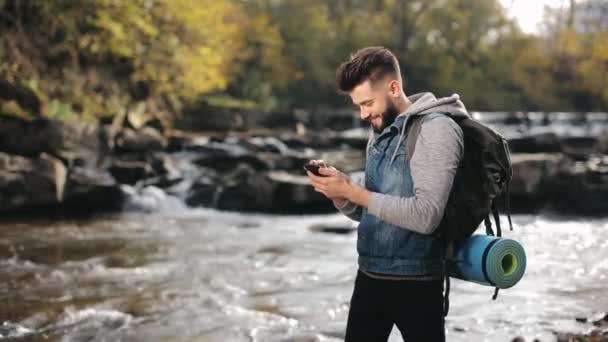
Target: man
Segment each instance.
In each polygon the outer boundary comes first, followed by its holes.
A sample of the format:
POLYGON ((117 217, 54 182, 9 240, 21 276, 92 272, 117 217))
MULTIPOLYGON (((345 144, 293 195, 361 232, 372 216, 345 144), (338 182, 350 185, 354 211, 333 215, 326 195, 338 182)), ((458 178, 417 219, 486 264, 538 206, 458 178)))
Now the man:
MULTIPOLYGON (((337 82, 340 90, 349 94, 353 103, 359 107, 361 119, 369 123, 373 131, 368 143, 364 185, 360 185, 350 180, 348 176, 332 167, 320 167, 320 177, 308 172, 311 183, 317 191, 328 197, 341 212, 359 222, 357 246, 359 267, 351 300, 346 331, 346 341, 386 341, 395 323, 406 341, 445 341, 443 306, 443 286, 446 243, 433 234, 440 224, 458 166, 463 154, 463 134, 459 126, 449 116, 469 116, 457 95, 439 99, 429 92, 408 97, 404 94, 402 77, 398 61, 390 51, 381 47, 369 47, 358 51, 337 69, 337 82), (422 123, 413 155, 408 158, 405 144, 408 133, 408 120, 420 115, 422 123)), ((323 161, 313 161, 324 166, 323 161)))

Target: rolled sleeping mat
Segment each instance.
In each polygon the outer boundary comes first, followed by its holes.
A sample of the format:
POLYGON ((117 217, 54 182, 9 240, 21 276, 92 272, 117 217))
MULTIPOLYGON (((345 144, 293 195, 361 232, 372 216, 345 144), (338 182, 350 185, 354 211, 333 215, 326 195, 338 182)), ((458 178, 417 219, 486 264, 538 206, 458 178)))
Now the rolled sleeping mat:
POLYGON ((503 289, 509 288, 513 286, 523 277, 526 266, 526 254, 521 244, 514 240, 483 235, 473 235, 468 239, 461 243, 455 246, 454 257, 455 261, 449 272, 450 276, 460 279, 503 289))

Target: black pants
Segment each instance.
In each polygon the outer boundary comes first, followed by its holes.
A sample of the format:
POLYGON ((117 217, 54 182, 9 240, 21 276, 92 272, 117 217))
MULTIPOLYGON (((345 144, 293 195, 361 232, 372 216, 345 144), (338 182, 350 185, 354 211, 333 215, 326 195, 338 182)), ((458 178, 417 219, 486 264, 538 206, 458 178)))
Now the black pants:
POLYGON ((356 278, 348 318, 345 341, 350 342, 360 341, 371 342, 387 341, 394 323, 396 324, 405 342, 445 342, 443 308, 443 280, 420 281, 400 280, 384 280, 372 278, 359 271, 356 278))

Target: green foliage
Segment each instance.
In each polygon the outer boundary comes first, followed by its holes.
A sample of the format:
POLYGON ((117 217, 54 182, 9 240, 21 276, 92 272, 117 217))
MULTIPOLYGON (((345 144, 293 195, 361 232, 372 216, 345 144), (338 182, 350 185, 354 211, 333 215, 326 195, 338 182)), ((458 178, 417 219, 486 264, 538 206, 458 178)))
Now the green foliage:
POLYGON ((199 103, 201 99, 220 106, 266 109, 349 105, 348 98, 337 94, 334 83, 336 66, 357 49, 371 45, 383 45, 394 51, 402 63, 406 93, 433 91, 441 95, 460 93, 470 109, 486 110, 525 109, 545 110, 552 109, 569 110, 605 109, 608 104, 608 33, 603 26, 580 33, 567 25, 564 13, 548 12, 545 37, 524 35, 506 15, 498 0, 172 0, 10 1, 0 0, 0 18, 13 18, 0 20, 0 78, 27 86, 39 96, 47 116, 63 119, 77 118, 90 119, 123 114, 136 104, 143 103, 145 111, 168 121, 186 105, 199 103))
POLYGON ((60 101, 60 100, 55 99, 50 102, 49 108, 47 112, 47 117, 52 119, 63 120, 67 120, 74 119, 75 115, 73 110, 71 104, 60 101))

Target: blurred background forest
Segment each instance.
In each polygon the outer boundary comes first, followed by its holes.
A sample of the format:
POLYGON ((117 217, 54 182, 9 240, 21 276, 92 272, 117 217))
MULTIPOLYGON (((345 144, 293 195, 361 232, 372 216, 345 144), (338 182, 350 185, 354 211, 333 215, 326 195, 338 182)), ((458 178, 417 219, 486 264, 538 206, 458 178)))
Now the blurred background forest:
POLYGON ((460 94, 469 109, 487 111, 505 110, 580 111, 606 110, 608 103, 608 2, 601 0, 563 1, 560 8, 547 8, 539 32, 535 34, 524 33, 498 0, 239 0, 116 0, 72 1, 0 0, 0 111, 27 117, 41 116, 58 119, 113 120, 134 108, 169 125, 176 119, 205 105, 266 111, 285 111, 297 108, 346 108, 350 105, 346 97, 337 95, 333 78, 336 66, 358 48, 369 45, 382 45, 394 50, 403 65, 406 93, 433 91, 439 95, 460 94))

